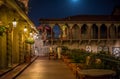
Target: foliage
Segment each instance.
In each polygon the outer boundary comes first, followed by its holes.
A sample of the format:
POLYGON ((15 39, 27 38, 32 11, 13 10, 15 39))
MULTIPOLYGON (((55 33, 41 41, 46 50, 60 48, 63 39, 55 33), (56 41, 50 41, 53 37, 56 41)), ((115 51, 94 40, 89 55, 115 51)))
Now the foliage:
POLYGON ((6 33, 6 27, 4 26, 0 26, 0 30, 1 36, 5 31, 6 33))
POLYGON ((71 49, 70 51, 70 48, 68 52, 68 49, 65 54, 65 55, 69 56, 69 58, 73 60, 74 63, 78 63, 83 65, 84 67, 82 68, 88 69, 92 69, 90 68, 95 69, 95 68, 98 69, 111 69, 117 72, 116 73, 118 76, 120 72, 120 60, 115 58, 114 56, 110 54, 103 51, 102 51, 98 53, 91 53, 93 52, 88 53, 84 50, 76 49, 71 49), (89 63, 90 64, 86 64, 86 57, 89 56, 90 56, 89 63))
POLYGON ((62 53, 60 54, 66 54, 67 53, 69 49, 65 46, 60 46, 62 49, 62 53))
POLYGON ((30 37, 26 39, 25 42, 29 44, 34 44, 34 42, 35 42, 33 38, 30 37))
POLYGON ((89 54, 82 50, 78 49, 74 49, 72 50, 71 51, 71 57, 73 61, 73 62, 78 63, 85 63, 86 58, 89 54))

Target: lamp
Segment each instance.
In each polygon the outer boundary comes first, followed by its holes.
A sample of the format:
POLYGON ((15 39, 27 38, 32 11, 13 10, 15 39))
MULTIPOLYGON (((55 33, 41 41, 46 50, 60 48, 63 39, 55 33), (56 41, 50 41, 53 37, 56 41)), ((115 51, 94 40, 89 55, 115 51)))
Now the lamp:
POLYGON ((15 18, 14 19, 12 23, 14 28, 15 27, 17 26, 17 22, 15 18))
POLYGON ((27 30, 26 26, 25 25, 24 32, 28 31, 27 30))
POLYGON ((31 30, 30 35, 31 37, 33 34, 31 30))

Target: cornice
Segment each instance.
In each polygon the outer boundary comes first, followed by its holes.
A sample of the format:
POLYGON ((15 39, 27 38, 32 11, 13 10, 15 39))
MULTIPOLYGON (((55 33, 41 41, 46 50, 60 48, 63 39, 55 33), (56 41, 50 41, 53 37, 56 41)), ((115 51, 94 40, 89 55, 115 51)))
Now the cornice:
POLYGON ((11 6, 15 11, 16 9, 16 13, 17 11, 23 19, 24 18, 30 26, 31 28, 37 32, 37 29, 36 31, 35 26, 33 22, 29 19, 27 15, 19 6, 19 4, 18 6, 15 0, 6 0, 5 2, 7 3, 5 4, 11 6))

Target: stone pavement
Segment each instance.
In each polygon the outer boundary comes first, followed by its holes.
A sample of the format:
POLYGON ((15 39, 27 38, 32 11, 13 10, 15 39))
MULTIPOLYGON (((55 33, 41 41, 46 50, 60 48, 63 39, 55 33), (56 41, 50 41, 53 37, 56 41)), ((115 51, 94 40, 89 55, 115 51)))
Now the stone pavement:
POLYGON ((60 60, 51 60, 53 59, 49 60, 48 58, 38 57, 40 58, 36 58, 38 59, 36 60, 24 71, 22 71, 24 72, 20 74, 16 79, 76 79, 74 74, 72 72, 66 65, 65 63, 60 60))
POLYGON ((33 62, 34 62, 37 57, 33 57, 29 63, 19 64, 21 65, 16 65, 12 68, 10 68, 5 70, 1 70, 0 73, 0 79, 15 79, 16 77, 17 76, 25 69, 33 62))

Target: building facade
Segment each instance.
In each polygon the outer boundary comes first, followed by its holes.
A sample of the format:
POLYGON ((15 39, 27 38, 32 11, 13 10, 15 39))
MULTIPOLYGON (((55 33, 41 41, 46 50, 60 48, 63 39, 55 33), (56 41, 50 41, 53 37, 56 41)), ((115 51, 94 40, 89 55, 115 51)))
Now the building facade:
POLYGON ((116 7, 111 15, 82 15, 72 16, 64 18, 58 19, 39 19, 39 20, 41 24, 38 28, 41 34, 42 32, 43 36, 43 40, 48 41, 49 41, 49 44, 54 45, 61 45, 66 46, 71 49, 82 49, 96 53, 100 51, 105 51, 116 55, 116 54, 118 51, 120 56, 120 8, 118 7, 116 7))
POLYGON ((29 61, 25 58, 30 57, 28 58, 32 57, 30 55, 31 47, 30 45, 25 43, 25 41, 30 35, 28 34, 32 31, 37 33, 37 31, 34 24, 28 17, 26 13, 26 9, 23 9, 26 7, 22 7, 25 5, 19 4, 18 0, 0 0, 0 69, 5 69, 10 67, 12 68, 13 66, 29 61), (27 32, 23 32, 24 28, 27 28, 28 30, 27 32), (17 23, 18 24, 14 26, 13 23, 15 20, 17 23))

